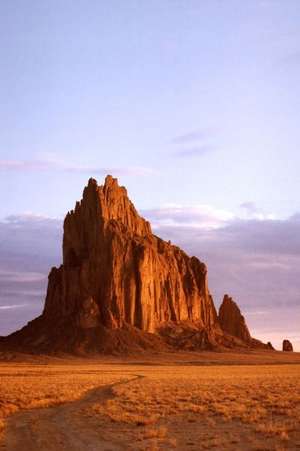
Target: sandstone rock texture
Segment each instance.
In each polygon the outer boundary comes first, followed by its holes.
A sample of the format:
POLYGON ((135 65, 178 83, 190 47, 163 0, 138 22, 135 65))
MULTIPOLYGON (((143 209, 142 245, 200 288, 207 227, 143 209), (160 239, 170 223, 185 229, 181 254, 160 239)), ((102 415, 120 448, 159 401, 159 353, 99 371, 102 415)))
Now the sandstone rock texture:
POLYGON ((58 268, 51 268, 45 305, 41 316, 7 338, 6 342, 44 351, 95 351, 108 352, 155 348, 212 349, 237 346, 260 346, 251 337, 243 317, 237 305, 226 294, 218 316, 208 288, 206 265, 194 257, 190 257, 178 247, 155 236, 148 221, 139 216, 124 187, 118 185, 118 180, 109 175, 100 187, 94 179, 90 179, 84 190, 82 199, 67 215, 64 222, 63 249, 63 264, 58 268))
POLYGON ((251 336, 245 321, 245 319, 241 313, 239 308, 237 304, 232 300, 232 298, 225 294, 224 298, 219 310, 219 320, 222 330, 233 336, 238 338, 247 343, 251 343, 251 336))
POLYGON ((291 342, 289 340, 285 339, 284 341, 283 339, 282 350, 288 352, 293 352, 293 346, 291 342))
POLYGON ((76 204, 75 209, 67 214, 64 223, 63 252, 63 264, 59 269, 55 268, 50 272, 48 289, 43 316, 49 318, 74 316, 78 317, 78 326, 84 328, 100 324, 109 328, 120 328, 126 323, 148 332, 155 332, 158 326, 163 322, 191 320, 203 327, 213 327, 217 320, 216 312, 207 285, 207 267, 195 257, 190 258, 183 251, 153 235, 150 224, 140 217, 127 195, 126 188, 118 186, 118 181, 107 175, 104 186, 98 186, 96 181, 91 178, 84 191, 82 201, 76 204))
POLYGON ((221 340, 228 348, 228 336, 236 339, 231 347, 240 346, 241 343, 249 348, 258 349, 275 350, 270 342, 266 344, 252 337, 247 326, 245 319, 240 310, 238 306, 231 297, 225 294, 221 305, 219 309, 218 319, 221 328, 224 335, 221 340))

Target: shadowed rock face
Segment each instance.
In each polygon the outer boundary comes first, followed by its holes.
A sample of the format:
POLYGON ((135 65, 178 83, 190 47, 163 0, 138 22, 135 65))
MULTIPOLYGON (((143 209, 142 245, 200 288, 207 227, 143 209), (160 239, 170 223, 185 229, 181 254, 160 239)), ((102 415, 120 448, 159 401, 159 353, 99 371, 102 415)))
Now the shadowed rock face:
POLYGON ((206 266, 195 257, 190 257, 179 248, 153 235, 149 222, 139 216, 124 187, 120 187, 113 177, 107 175, 104 186, 100 186, 91 178, 84 190, 82 199, 67 215, 64 222, 63 249, 63 264, 58 268, 51 268, 46 299, 42 315, 20 330, 1 340, 0 344, 12 344, 18 347, 33 349, 39 351, 78 351, 125 352, 138 349, 162 349, 169 346, 187 349, 214 349, 222 347, 246 346, 261 347, 262 343, 252 339, 238 307, 228 296, 224 297, 218 319, 212 298, 208 290, 206 266))
POLYGON ((251 336, 245 321, 245 319, 241 313, 239 308, 235 302, 227 295, 225 295, 222 303, 219 310, 219 320, 222 330, 233 336, 238 338, 247 343, 251 343, 251 336))
POLYGON ((289 352, 293 352, 293 348, 292 344, 289 340, 285 339, 286 340, 283 340, 282 350, 285 351, 289 352))

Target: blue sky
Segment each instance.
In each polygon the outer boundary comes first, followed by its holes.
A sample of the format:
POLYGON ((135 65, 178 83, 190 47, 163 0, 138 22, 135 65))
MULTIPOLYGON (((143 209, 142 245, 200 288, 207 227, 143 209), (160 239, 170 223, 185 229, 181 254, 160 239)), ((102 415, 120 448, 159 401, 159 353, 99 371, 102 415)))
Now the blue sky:
MULTIPOLYGON (((216 259, 202 239, 200 248, 192 248, 182 237, 182 224, 195 230, 227 230, 241 220, 244 236, 239 228, 239 251, 250 238, 250 247, 261 227, 270 227, 269 251, 260 265, 274 280, 279 278, 269 271, 274 266, 275 238, 279 228, 283 242, 290 240, 290 226, 300 209, 299 151, 300 135, 300 4, 299 0, 221 1, 100 1, 12 0, 0 4, 0 193, 0 220, 4 224, 0 252, 7 237, 9 224, 29 227, 30 217, 36 226, 37 215, 61 219, 79 197, 90 175, 101 181, 107 172, 119 177, 137 207, 157 223, 157 228, 168 232, 198 255, 211 261, 211 272, 219 275, 213 286, 219 297, 228 276, 226 265, 218 272, 216 259)), ((234 278, 227 291, 236 292, 242 305, 249 306, 250 292, 245 282, 240 285, 234 278)), ((262 282, 259 298, 263 304, 269 292, 262 282)), ((289 248, 298 250, 298 227, 292 229, 296 240, 289 248)), ((282 257, 276 253, 276 271, 283 271, 282 257)), ((285 266, 294 261, 290 251, 285 253, 285 266)), ((44 249, 46 262, 52 262, 49 249, 44 249)), ((8 270, 3 262, 1 277, 5 279, 8 270)), ((20 272, 21 268, 12 264, 8 271, 20 272)), ((287 290, 292 281, 283 277, 287 290)), ((293 273, 296 292, 297 274, 293 273)), ((11 254, 16 255, 17 249, 10 249, 11 254)))

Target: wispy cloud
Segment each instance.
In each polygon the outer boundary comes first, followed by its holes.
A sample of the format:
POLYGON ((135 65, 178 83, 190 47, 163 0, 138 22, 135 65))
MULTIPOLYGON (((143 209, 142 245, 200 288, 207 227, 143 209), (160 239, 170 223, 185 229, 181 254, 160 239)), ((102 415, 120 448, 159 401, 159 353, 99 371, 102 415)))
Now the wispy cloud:
POLYGON ((34 224, 38 226, 42 225, 50 224, 55 227, 60 227, 62 221, 58 218, 54 218, 44 215, 38 214, 31 212, 25 212, 20 214, 14 214, 7 216, 0 222, 0 228, 2 223, 2 225, 9 224, 19 226, 23 226, 27 224, 33 225, 34 224))
POLYGON ((13 304, 9 305, 0 305, 0 310, 12 310, 26 307, 30 304, 13 304))
POLYGON ((14 283, 23 283, 30 282, 28 283, 40 281, 45 279, 45 274, 39 273, 39 272, 17 271, 12 271, 4 270, 0 269, 0 282, 4 281, 14 283))
POLYGON ((257 207, 255 203, 250 201, 247 201, 240 204, 240 208, 242 209, 245 214, 245 219, 256 219, 260 220, 269 219, 276 219, 274 214, 264 212, 261 208, 257 207))
POLYGON ((268 311, 266 310, 258 310, 250 311, 252 310, 248 311, 247 310, 243 312, 245 315, 250 316, 248 315, 255 316, 264 316, 268 315, 268 311))
POLYGON ((185 227, 192 227, 196 229, 211 229, 224 226, 229 220, 233 219, 234 215, 230 212, 225 210, 215 208, 209 205, 202 204, 200 205, 181 205, 171 204, 159 208, 143 210, 140 212, 150 221, 154 228, 159 228, 163 226, 184 228, 185 227))
POLYGON ((175 136, 172 140, 173 145, 174 144, 181 144, 179 145, 193 143, 196 141, 201 141, 205 139, 211 135, 211 130, 207 128, 208 129, 199 129, 191 131, 190 132, 175 136))
POLYGON ((142 176, 151 175, 154 173, 154 169, 139 166, 127 167, 103 167, 69 164, 61 161, 47 160, 0 160, 0 171, 40 172, 47 171, 56 171, 74 173, 93 175, 105 175, 109 173, 121 176, 131 175, 142 176))
POLYGON ((196 130, 180 135, 179 135, 172 139, 171 143, 175 149, 172 153, 173 156, 181 158, 186 158, 201 157, 206 154, 216 149, 215 145, 212 144, 212 139, 214 136, 213 130, 206 128, 208 129, 202 129, 196 130))
POLYGON ((258 209, 254 202, 248 201, 247 201, 240 204, 240 208, 244 209, 248 212, 252 214, 257 212, 258 210, 258 209))
POLYGON ((203 144, 196 146, 183 148, 179 150, 174 152, 174 156, 180 157, 181 158, 196 157, 203 156, 203 155, 208 153, 213 150, 214 150, 214 147, 210 145, 203 144))
MULTIPOLYGON (((141 213, 152 223, 154 227, 158 228, 162 226, 170 226, 183 228, 186 227, 192 227, 197 229, 206 230, 220 228, 224 228, 229 225, 235 225, 236 230, 244 224, 256 224, 255 220, 262 222, 275 219, 273 214, 265 212, 259 208, 252 202, 244 202, 239 206, 247 213, 240 215, 227 210, 218 208, 205 204, 184 205, 170 204, 154 209, 147 209, 141 210, 141 213)), ((297 220, 295 215, 292 220, 293 223, 297 220)), ((277 224, 282 224, 279 220, 277 224)))

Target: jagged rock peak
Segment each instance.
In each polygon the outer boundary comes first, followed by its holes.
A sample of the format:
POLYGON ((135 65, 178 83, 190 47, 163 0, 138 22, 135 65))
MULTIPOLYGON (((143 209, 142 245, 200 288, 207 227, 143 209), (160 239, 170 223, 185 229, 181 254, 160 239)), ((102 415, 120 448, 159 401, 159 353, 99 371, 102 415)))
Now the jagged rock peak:
POLYGON ((63 263, 67 265, 73 265, 91 252, 99 241, 99 239, 103 239, 103 234, 107 228, 113 226, 121 232, 127 234, 143 237, 148 236, 152 233, 150 224, 144 218, 140 217, 133 204, 128 197, 127 191, 125 187, 119 185, 117 179, 108 174, 103 185, 98 185, 96 180, 92 178, 89 179, 88 184, 84 189, 81 202, 76 202, 75 209, 70 211, 67 215, 64 222, 63 251, 63 263))
POLYGON ((125 226, 127 230, 141 236, 151 234, 151 227, 148 221, 140 216, 128 196, 126 188, 123 186, 119 186, 117 178, 107 174, 104 185, 98 186, 97 181, 90 177, 88 184, 83 193, 83 198, 79 205, 87 207, 97 212, 103 222, 113 220, 117 221, 125 226))
POLYGON ((219 316, 218 316, 221 327, 223 330, 231 335, 249 343, 251 342, 251 336, 245 321, 245 319, 240 310, 238 306, 233 300, 232 298, 225 294, 224 298, 219 310, 219 316))

